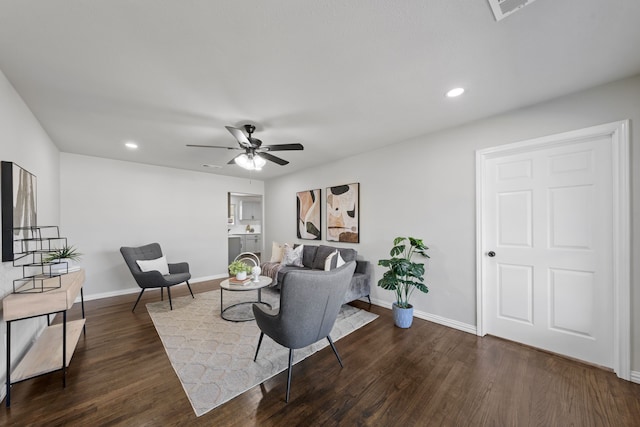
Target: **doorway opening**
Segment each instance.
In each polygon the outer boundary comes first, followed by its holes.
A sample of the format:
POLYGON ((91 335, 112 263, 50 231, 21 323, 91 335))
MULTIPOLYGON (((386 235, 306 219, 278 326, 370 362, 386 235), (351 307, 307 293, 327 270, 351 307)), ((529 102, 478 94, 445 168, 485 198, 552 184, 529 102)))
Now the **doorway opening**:
POLYGON ((261 260, 264 246, 263 237, 263 195, 234 192, 228 192, 227 202, 227 218, 228 242, 229 254, 228 252, 229 264, 234 260, 236 256, 243 252, 250 252, 256 254, 261 260))

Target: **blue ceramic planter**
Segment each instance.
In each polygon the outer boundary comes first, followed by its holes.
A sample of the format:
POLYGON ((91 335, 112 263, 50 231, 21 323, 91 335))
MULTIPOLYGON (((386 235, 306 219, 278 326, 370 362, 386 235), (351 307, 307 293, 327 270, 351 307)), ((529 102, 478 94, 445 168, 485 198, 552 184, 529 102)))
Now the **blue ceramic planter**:
POLYGON ((411 326, 413 318, 413 305, 408 308, 402 308, 398 307, 394 301, 392 308, 395 324, 397 327, 404 328, 408 328, 411 326))

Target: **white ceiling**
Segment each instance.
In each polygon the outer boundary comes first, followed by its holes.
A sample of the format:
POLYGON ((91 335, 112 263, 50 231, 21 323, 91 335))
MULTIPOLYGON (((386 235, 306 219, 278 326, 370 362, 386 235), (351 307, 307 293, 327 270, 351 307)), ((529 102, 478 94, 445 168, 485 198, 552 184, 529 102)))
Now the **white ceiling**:
POLYGON ((186 144, 236 145, 224 126, 255 122, 264 144, 303 143, 306 151, 276 153, 292 163, 283 167, 270 163, 258 175, 266 179, 481 118, 640 73, 640 0, 539 0, 497 23, 486 0, 328 0, 324 1, 276 0, 0 0, 0 67, 61 151, 238 176, 249 176, 241 167, 225 165, 238 152, 220 149, 186 148, 186 144), (443 94, 454 86, 464 86, 468 91, 458 99, 446 99, 443 94), (135 140, 141 146, 135 153, 123 147, 126 140, 135 140), (203 163, 224 165, 221 169, 203 169, 203 163))

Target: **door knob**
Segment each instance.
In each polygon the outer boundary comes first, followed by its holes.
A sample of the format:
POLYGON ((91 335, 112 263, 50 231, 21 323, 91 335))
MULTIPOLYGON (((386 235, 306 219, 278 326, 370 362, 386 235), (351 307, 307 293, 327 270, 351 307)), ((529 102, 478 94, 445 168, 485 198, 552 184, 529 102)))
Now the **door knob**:
POLYGON ((490 251, 486 254, 490 257, 495 257, 495 255, 496 255, 494 251, 490 251))

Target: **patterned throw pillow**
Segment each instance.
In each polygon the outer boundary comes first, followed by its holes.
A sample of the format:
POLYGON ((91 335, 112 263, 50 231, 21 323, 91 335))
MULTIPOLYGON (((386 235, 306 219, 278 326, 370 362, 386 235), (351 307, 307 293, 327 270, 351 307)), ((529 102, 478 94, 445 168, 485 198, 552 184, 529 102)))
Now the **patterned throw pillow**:
POLYGON ((304 247, 304 245, 300 245, 294 249, 285 244, 284 255, 281 264, 284 265, 291 265, 301 267, 303 267, 302 259, 304 247))
POLYGON ((335 250, 337 251, 332 252, 325 260, 324 270, 327 271, 340 267, 345 264, 345 262, 342 258, 340 253, 339 250, 335 250))

